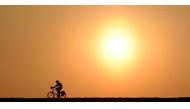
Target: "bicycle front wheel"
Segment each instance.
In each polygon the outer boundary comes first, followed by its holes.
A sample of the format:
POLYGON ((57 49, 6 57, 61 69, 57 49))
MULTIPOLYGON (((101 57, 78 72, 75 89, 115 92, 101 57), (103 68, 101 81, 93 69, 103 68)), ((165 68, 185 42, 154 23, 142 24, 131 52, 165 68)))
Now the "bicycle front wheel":
POLYGON ((48 98, 55 98, 55 94, 53 92, 49 92, 47 95, 48 98))

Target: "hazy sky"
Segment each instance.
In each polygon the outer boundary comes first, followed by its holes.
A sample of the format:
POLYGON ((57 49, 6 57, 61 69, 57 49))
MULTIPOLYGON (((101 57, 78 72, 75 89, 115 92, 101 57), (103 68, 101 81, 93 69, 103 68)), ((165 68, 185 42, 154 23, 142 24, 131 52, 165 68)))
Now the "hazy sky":
MULTIPOLYGON (((0 97, 45 97, 51 85, 55 85, 55 80, 59 79, 63 84, 63 86, 67 93, 68 97, 180 97, 190 96, 190 19, 190 6, 0 6, 0 87, 1 85, 0 97), (105 29, 114 26, 123 25, 130 33, 129 37, 133 38, 136 45, 135 53, 130 54, 136 58, 127 58, 128 64, 123 64, 122 70, 118 69, 113 71, 112 66, 118 64, 112 61, 113 65, 108 63, 106 59, 98 58, 101 53, 96 46, 98 42, 103 36, 105 29)), ((112 31, 108 29, 108 33, 112 31)))

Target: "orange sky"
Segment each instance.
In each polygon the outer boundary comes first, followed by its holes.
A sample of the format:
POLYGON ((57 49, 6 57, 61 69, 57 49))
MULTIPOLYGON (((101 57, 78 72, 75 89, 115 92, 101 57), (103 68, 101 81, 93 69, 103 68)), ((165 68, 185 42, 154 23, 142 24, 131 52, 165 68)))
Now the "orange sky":
POLYGON ((45 97, 48 91, 50 86, 55 84, 56 79, 62 81, 64 89, 66 90, 68 97, 183 97, 190 96, 190 66, 190 52, 189 48, 190 44, 190 20, 190 6, 0 6, 0 74, 1 72, 0 81, 1 90, 0 97, 45 97), (104 59, 99 57, 101 53, 97 47, 98 42, 102 37, 105 29, 115 25, 121 25, 125 27, 126 31, 129 31, 131 35, 130 37, 135 40, 136 46, 135 53, 131 55, 135 57, 126 59, 128 63, 122 64, 122 69, 113 71, 111 66, 117 64, 112 61, 111 64, 104 59))

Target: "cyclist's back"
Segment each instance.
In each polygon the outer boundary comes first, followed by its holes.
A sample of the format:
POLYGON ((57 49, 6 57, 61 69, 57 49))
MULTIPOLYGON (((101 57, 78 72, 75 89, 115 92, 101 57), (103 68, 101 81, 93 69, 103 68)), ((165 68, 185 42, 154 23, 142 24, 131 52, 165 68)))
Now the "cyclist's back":
POLYGON ((62 84, 58 81, 56 81, 57 85, 56 85, 58 89, 62 90, 60 89, 62 89, 62 84))

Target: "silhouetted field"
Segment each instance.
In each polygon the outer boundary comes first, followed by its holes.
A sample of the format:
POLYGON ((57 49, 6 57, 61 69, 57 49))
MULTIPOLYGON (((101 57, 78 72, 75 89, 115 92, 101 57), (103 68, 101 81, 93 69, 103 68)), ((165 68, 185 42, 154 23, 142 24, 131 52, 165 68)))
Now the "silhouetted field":
POLYGON ((179 98, 71 98, 61 99, 57 99, 41 98, 0 98, 0 102, 190 102, 190 97, 181 97, 179 98))

